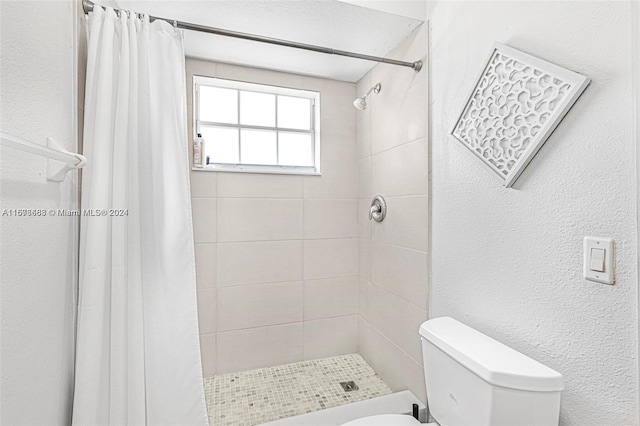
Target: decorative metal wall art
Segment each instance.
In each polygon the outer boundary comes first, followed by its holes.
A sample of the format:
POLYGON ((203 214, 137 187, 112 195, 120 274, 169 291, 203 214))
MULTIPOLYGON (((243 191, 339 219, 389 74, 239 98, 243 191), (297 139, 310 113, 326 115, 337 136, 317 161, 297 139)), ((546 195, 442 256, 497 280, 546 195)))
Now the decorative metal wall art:
POLYGON ((495 43, 487 61, 468 98, 451 134, 477 157, 487 169, 502 182, 505 187, 510 188, 589 84, 590 80, 583 76, 500 43, 495 43))

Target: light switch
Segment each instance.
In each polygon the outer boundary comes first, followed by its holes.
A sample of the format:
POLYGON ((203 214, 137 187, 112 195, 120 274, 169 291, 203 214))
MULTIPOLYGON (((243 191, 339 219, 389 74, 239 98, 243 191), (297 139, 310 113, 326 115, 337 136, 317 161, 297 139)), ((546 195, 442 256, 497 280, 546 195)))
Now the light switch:
POLYGON ((583 259, 584 257, 583 274, 585 279, 610 285, 614 284, 614 243, 611 238, 595 237, 584 237, 583 259))
POLYGON ((591 251, 590 270, 598 272, 604 272, 605 264, 604 266, 605 256, 605 250, 603 249, 592 248, 591 251))

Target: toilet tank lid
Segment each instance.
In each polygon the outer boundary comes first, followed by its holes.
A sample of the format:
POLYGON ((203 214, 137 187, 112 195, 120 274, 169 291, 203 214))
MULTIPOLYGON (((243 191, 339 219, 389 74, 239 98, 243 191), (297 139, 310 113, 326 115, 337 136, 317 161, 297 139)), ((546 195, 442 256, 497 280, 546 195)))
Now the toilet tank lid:
POLYGON ((561 374, 515 350, 450 317, 441 317, 429 320, 423 323, 420 328, 420 335, 468 369, 487 382, 493 385, 514 389, 532 391, 561 391, 564 387, 563 378, 561 374))

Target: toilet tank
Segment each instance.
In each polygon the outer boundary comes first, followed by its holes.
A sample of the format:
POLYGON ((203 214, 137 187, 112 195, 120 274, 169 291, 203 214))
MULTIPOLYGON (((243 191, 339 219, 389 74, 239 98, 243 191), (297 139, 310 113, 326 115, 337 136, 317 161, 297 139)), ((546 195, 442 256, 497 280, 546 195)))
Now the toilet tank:
POLYGON ((449 317, 442 317, 426 321, 420 326, 428 404, 431 415, 441 426, 460 425, 490 425, 494 426, 537 425, 557 425, 559 420, 560 394, 564 387, 562 375, 548 367, 505 345, 449 317))

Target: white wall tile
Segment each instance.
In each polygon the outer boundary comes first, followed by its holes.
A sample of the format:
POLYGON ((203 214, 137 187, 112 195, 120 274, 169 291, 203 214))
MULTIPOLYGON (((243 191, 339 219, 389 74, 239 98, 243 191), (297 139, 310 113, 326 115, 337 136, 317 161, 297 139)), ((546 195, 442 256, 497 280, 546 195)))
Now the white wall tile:
POLYGON ((310 279, 355 276, 357 273, 357 239, 342 239, 308 240, 304 241, 304 280, 310 279))
POLYGON ((304 87, 308 90, 317 91, 321 92, 325 97, 334 99, 339 98, 348 99, 351 97, 355 96, 355 92, 356 88, 354 83, 325 78, 321 78, 310 76, 305 76, 303 80, 304 87))
POLYGON ((196 243, 195 248, 196 280, 198 288, 211 288, 216 286, 216 261, 217 249, 215 243, 196 243))
POLYGON ((197 289, 197 305, 198 313, 199 333, 202 334, 216 333, 216 306, 217 308, 216 292, 216 288, 203 288, 201 289, 197 289))
POLYGON ((327 127, 327 123, 340 123, 340 128, 344 132, 355 135, 356 133, 356 115, 357 111, 353 106, 353 102, 355 98, 355 88, 351 94, 345 93, 337 93, 333 96, 321 96, 321 122, 324 122, 323 128, 327 127))
POLYGON ((347 277, 343 278, 334 278, 314 280, 308 280, 304 282, 304 321, 310 320, 356 314, 358 311, 358 281, 356 277, 347 277))
POLYGON ((304 239, 331 238, 353 238, 357 236, 357 201, 354 199, 308 199, 304 201, 304 239))
POLYGON ((355 107, 353 109, 352 103, 356 96, 356 86, 352 83, 326 79, 319 79, 311 77, 305 80, 308 90, 320 91, 321 95, 321 122, 334 124, 338 123, 343 129, 346 125, 355 135, 356 113, 355 107))
POLYGON ((357 163, 355 160, 351 161, 340 161, 332 160, 321 163, 322 176, 304 176, 304 198, 331 198, 333 199, 346 198, 352 199, 357 197, 357 163))
MULTIPOLYGON (((216 75, 217 63, 198 59, 188 58, 186 61, 186 71, 189 76, 194 75, 212 76, 213 77, 216 75)), ((191 90, 193 85, 187 82, 190 86, 191 90)), ((186 91, 192 94, 192 90, 186 91)))
POLYGON ((270 85, 293 88, 304 88, 303 80, 305 78, 301 75, 268 70, 261 68, 255 68, 222 63, 218 63, 216 67, 216 77, 221 78, 270 85))
POLYGON ((358 229, 358 238, 371 238, 372 227, 374 221, 369 219, 368 215, 370 210, 371 203, 371 199, 367 198, 363 199, 358 199, 358 211, 357 215, 358 229))
MULTIPOLYGON (((356 112, 357 146, 357 158, 361 159, 371 155, 371 109, 356 112)), ((369 89, 372 86, 369 72, 357 83, 357 97, 364 95, 369 89)))
POLYGON ((377 242, 372 242, 372 282, 423 308, 427 309, 427 289, 428 285, 427 254, 423 252, 377 242))
POLYGON ((346 316, 308 321, 304 321, 304 359, 313 359, 344 354, 355 353, 357 350, 358 339, 357 338, 357 315, 346 316))
POLYGON ((218 196, 222 198, 303 198, 303 176, 295 175, 261 174, 245 173, 218 173, 218 196))
POLYGON ((190 180, 191 196, 194 198, 215 198, 217 195, 217 177, 218 173, 214 172, 196 171, 190 171, 190 180))
POLYGON ((226 331, 297 322, 303 321, 303 282, 286 282, 281 283, 226 287, 218 288, 218 314, 217 331, 226 331))
MULTIPOLYGON (((321 92, 321 158, 322 176, 318 176, 209 172, 191 172, 192 207, 196 241, 196 271, 198 283, 200 320, 205 326, 201 331, 204 374, 222 373, 298 361, 303 358, 303 316, 315 319, 353 315, 357 312, 358 222, 357 113, 352 104, 357 92, 354 84, 224 64, 187 59, 187 80, 190 134, 192 134, 192 74, 202 75, 317 91, 321 92), (310 240, 305 261, 303 239, 310 240), (303 268, 308 268, 307 282, 303 284, 303 268)), ((322 324, 312 325, 312 337, 322 340, 331 336, 322 324)), ((357 349, 357 323, 343 337, 350 336, 351 352, 357 349)), ((339 342, 326 347, 346 348, 349 344, 339 342)), ((337 354, 315 348, 315 353, 337 354)))
POLYGON ((424 195, 428 193, 428 151, 426 139, 420 139, 371 156, 372 158, 372 193, 382 194, 386 197, 402 195, 424 195))
POLYGON ((384 289, 380 288, 375 285, 371 285, 367 287, 368 293, 367 297, 370 307, 370 312, 373 312, 368 319, 373 327, 383 334, 414 359, 416 363, 422 364, 422 350, 418 331, 420 326, 427 318, 426 310, 415 305, 384 289))
POLYGON ((194 235, 194 239, 195 243, 209 243, 216 242, 216 210, 217 200, 214 198, 192 198, 192 208, 194 235))
POLYGON ((363 317, 358 316, 358 353, 364 358, 367 363, 371 366, 373 365, 373 353, 371 341, 371 333, 372 333, 370 324, 362 318, 363 317))
MULTIPOLYGON (((407 389, 414 393, 423 403, 426 403, 426 388, 424 380, 424 368, 392 342, 372 327, 371 329, 372 367, 376 372, 389 386, 394 391, 406 390, 407 389)), ((416 332, 416 339, 420 338, 416 332)))
POLYGON ((359 277, 358 280, 358 312, 361 317, 367 322, 371 322, 371 308, 372 302, 370 299, 373 294, 373 290, 369 288, 374 285, 366 280, 359 277))
MULTIPOLYGON (((357 113, 358 204, 358 350, 380 376, 396 391, 407 388, 426 401, 418 326, 426 319, 428 275, 427 253, 428 247, 428 197, 429 183, 427 131, 427 68, 419 73, 406 74, 397 68, 378 65, 358 83, 358 93, 362 94, 377 82, 382 85, 381 93, 368 97, 369 109, 357 113), (371 196, 382 194, 387 202, 387 216, 382 223, 368 221, 371 196)), ((392 56, 406 60, 426 59, 426 24, 392 52, 392 56)))
POLYGON ((217 352, 218 374, 222 374, 296 362, 303 360, 303 323, 298 323, 289 324, 218 333, 217 338, 217 352))
POLYGON ((301 239, 303 234, 303 200, 287 199, 249 198, 218 198, 218 225, 217 242, 240 241, 280 240, 301 239))
POLYGON ((387 214, 383 222, 372 222, 372 236, 373 240, 379 241, 427 252, 428 246, 428 196, 412 196, 386 197, 387 209, 387 214))
POLYGON ((372 269, 371 258, 371 240, 367 239, 359 238, 358 241, 358 276, 366 280, 371 280, 371 273, 372 269))
POLYGON ((421 59, 425 62, 425 67, 419 72, 408 75, 403 73, 400 79, 398 70, 392 67, 376 66, 371 73, 371 82, 381 82, 382 89, 371 102, 371 117, 376 129, 371 133, 372 145, 372 152, 377 153, 396 145, 426 136, 427 120, 427 102, 428 104, 426 54, 427 50, 426 25, 423 25, 420 29, 412 34, 399 50, 393 52, 393 57, 401 57, 407 55, 405 60, 413 61, 421 59))
POLYGON ((371 149, 373 154, 379 153, 406 142, 426 137, 427 124, 427 79, 417 81, 403 93, 390 93, 391 91, 404 89, 394 89, 395 85, 405 87, 409 82, 402 82, 400 78, 381 78, 394 84, 383 85, 383 89, 371 103, 371 121, 376 123, 375 130, 371 130, 371 149))
POLYGON ((369 199, 372 197, 371 166, 371 157, 365 157, 365 158, 358 160, 358 198, 362 198, 369 199))
POLYGON ((356 84, 356 96, 359 97, 364 95, 372 85, 371 82, 371 72, 369 72, 363 76, 356 84))
POLYGON ((329 160, 356 160, 356 139, 355 128, 342 125, 333 125, 330 123, 323 123, 320 140, 321 148, 321 162, 329 160))
POLYGON ((228 286, 274 282, 298 281, 302 279, 302 241, 275 241, 267 242, 217 243, 217 286, 228 286))
POLYGON ((216 334, 204 334, 200 336, 200 340, 201 358, 203 374, 204 377, 210 377, 214 376, 217 372, 217 357, 216 338, 216 334))

